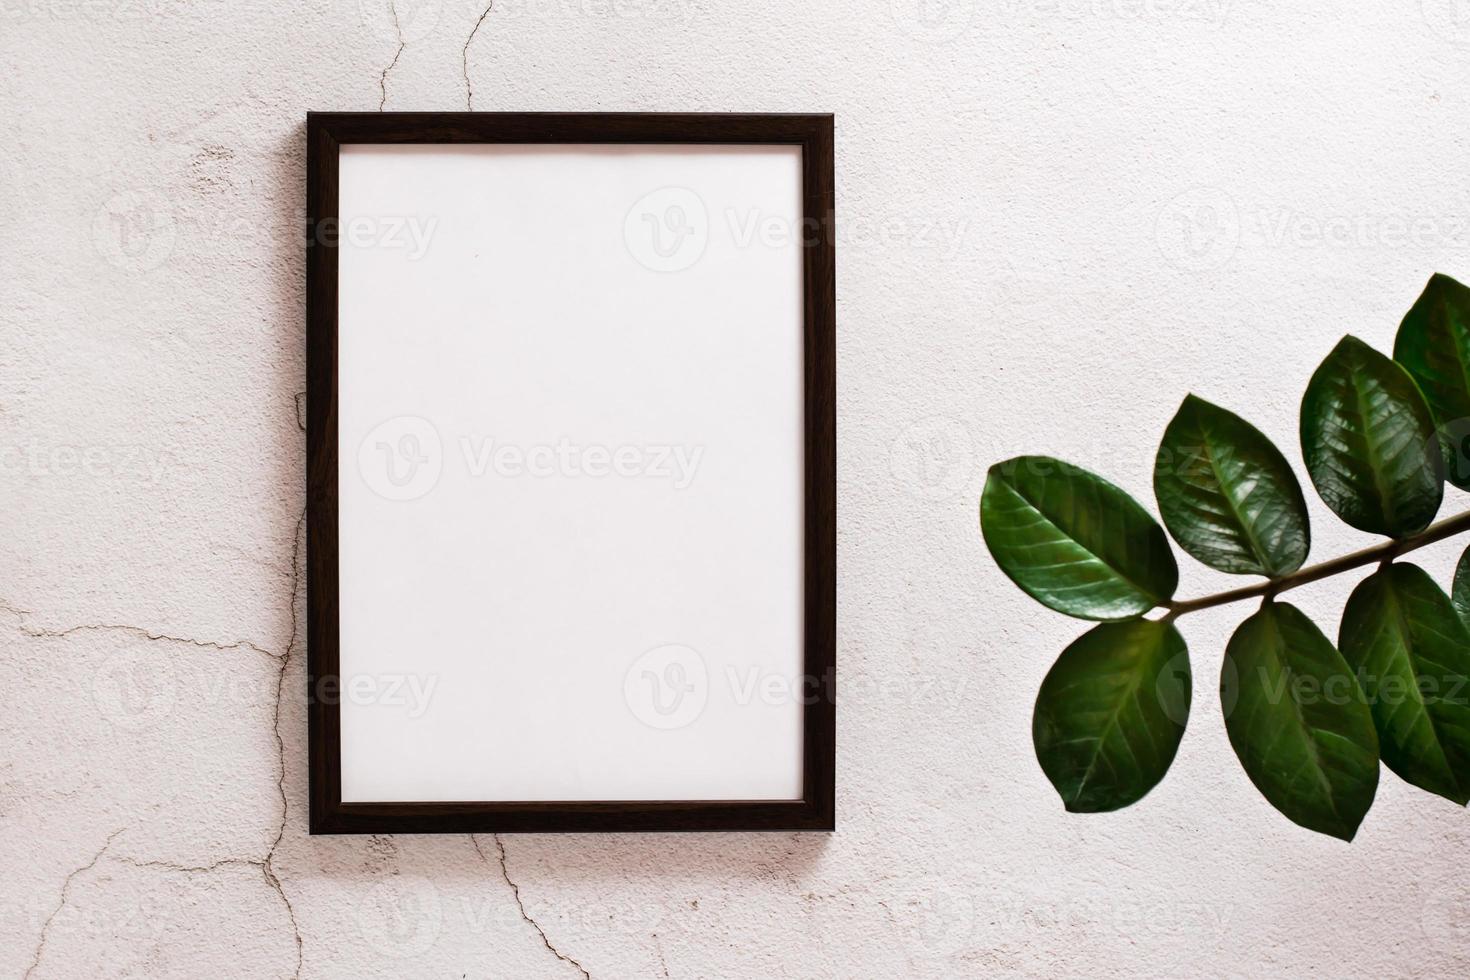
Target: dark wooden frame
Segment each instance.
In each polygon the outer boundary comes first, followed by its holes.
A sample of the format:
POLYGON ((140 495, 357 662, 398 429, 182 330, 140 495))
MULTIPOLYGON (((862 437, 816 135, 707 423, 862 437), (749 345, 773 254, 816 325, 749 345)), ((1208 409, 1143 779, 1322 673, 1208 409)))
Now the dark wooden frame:
POLYGON ((829 115, 523 113, 309 113, 307 120, 307 473, 308 681, 310 825, 311 834, 640 831, 833 830, 835 804, 835 268, 833 118, 829 115), (321 696, 337 683, 339 670, 337 353, 338 263, 334 237, 338 213, 338 149, 342 143, 798 144, 803 150, 804 252, 805 474, 804 671, 819 693, 804 706, 803 799, 796 801, 695 801, 342 803, 339 706, 335 698, 321 696))

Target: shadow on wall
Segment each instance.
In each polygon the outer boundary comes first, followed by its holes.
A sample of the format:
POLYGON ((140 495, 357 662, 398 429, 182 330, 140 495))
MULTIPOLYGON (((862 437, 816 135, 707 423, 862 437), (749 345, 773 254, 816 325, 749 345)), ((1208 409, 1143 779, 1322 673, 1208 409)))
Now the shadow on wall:
MULTIPOLYGON (((750 881, 795 882, 818 863, 831 838, 826 834, 611 834, 507 835, 379 836, 308 837, 307 832, 307 781, 305 545, 298 528, 295 556, 292 640, 282 686, 279 725, 287 811, 284 833, 272 863, 288 894, 322 877, 341 884, 359 879, 366 891, 377 876, 411 873, 445 885, 488 878, 501 883, 505 870, 533 880, 543 875, 574 881, 579 891, 646 881, 688 884, 694 891, 706 876, 726 883, 734 876, 750 881), (508 853, 508 868, 501 864, 502 844, 508 853)), ((280 210, 298 217, 303 236, 273 236, 276 251, 271 264, 281 270, 274 299, 280 346, 296 354, 280 374, 276 396, 293 404, 298 424, 294 439, 275 456, 283 487, 293 487, 293 513, 304 512, 305 408, 305 236, 306 137, 304 120, 284 139, 278 167, 280 210)))

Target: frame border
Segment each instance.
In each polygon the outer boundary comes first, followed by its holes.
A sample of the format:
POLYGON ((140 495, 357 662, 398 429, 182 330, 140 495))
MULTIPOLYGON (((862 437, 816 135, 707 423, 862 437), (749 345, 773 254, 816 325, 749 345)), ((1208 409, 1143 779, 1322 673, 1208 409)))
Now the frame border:
POLYGON ((306 258, 307 491, 307 577, 309 832, 322 834, 676 831, 830 831, 835 829, 836 667, 835 261, 834 120, 831 114, 519 113, 311 113, 307 115, 306 258), (337 337, 338 325, 338 255, 333 237, 338 218, 339 147, 345 143, 799 144, 802 148, 805 479, 804 551, 805 677, 815 679, 817 695, 803 710, 803 798, 798 801, 577 801, 344 803, 341 798, 340 720, 338 700, 318 697, 319 681, 339 682, 337 337))

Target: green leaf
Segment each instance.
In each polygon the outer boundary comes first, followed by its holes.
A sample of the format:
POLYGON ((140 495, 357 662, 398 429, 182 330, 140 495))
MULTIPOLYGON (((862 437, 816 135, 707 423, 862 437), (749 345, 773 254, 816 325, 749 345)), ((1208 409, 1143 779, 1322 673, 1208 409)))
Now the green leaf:
POLYGON ((1300 427, 1303 454, 1313 482, 1324 502, 1347 523, 1364 531, 1398 537, 1420 531, 1430 523, 1440 504, 1443 490, 1435 430, 1430 411, 1411 376, 1400 366, 1352 336, 1344 337, 1313 375, 1302 402, 1300 427))
POLYGON ((1470 628, 1470 547, 1460 557, 1453 579, 1451 596, 1453 604, 1462 621, 1470 628))
POLYGON ((1458 487, 1470 490, 1470 458, 1455 443, 1470 436, 1470 288, 1450 277, 1435 273, 1400 325, 1395 341, 1394 357, 1415 378, 1439 425, 1446 451, 1447 477, 1458 487))
POLYGON ((1394 563, 1362 581, 1349 598, 1341 623, 1340 644, 1344 657, 1355 670, 1369 702, 1384 763, 1407 782, 1463 805, 1470 801, 1470 659, 1470 634, 1446 595, 1424 570, 1414 565, 1394 563))
POLYGON ((1378 778, 1378 747, 1371 714, 1344 658, 1308 618, 1292 605, 1270 601, 1238 627, 1227 647, 1221 679, 1221 700, 1230 741, 1249 778, 1273 806, 1302 827, 1350 841, 1374 799, 1378 778))
POLYGON ((1163 522, 1177 542, 1196 559, 1220 571, 1280 577, 1299 568, 1310 550, 1310 532, 1305 500, 1298 482, 1285 458, 1261 432, 1238 416, 1191 394, 1186 398, 1167 427, 1155 463, 1154 486, 1163 522))
POLYGON ((1025 456, 991 466, 982 495, 980 512, 983 537, 998 566, 1023 590, 1050 608, 1079 618, 1108 621, 1131 619, 1170 599, 1177 585, 1178 569, 1162 528, 1124 491, 1093 474, 1049 457, 1025 456))
POLYGON ((1043 681, 1033 715, 1033 738, 1038 761, 1070 812, 1109 812, 1136 802, 1161 780, 1174 758, 1186 724, 1191 698, 1191 674, 1184 640, 1171 622, 1139 620, 1097 625, 1066 648, 1043 681))

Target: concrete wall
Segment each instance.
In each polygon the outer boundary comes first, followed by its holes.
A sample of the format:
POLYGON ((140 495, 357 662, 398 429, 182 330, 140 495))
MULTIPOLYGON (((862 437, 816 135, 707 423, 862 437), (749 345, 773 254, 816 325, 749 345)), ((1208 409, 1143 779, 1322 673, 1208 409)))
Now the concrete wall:
MULTIPOLYGON (((1197 675, 1194 717, 1171 773, 1144 802, 1112 816, 1066 816, 1031 755, 1030 705, 1050 661, 1084 626, 1036 607, 998 573, 979 541, 975 505, 988 463, 1021 452, 1047 452, 1099 470, 1150 504, 1152 450, 1187 390, 1245 413, 1296 461, 1296 405, 1310 372, 1344 331, 1384 348, 1430 271, 1470 277, 1470 12, 1452 0, 1272 3, 1237 0, 754 0, 499 0, 398 0, 396 23, 386 1, 3 0, 0 4, 0 514, 0 918, 0 976, 355 977, 1262 976, 1463 976, 1470 968, 1467 815, 1385 773, 1374 809, 1351 846, 1295 828, 1258 797, 1228 748, 1212 678, 1241 608, 1218 608, 1183 621, 1197 675), (308 110, 454 110, 834 111, 838 133, 840 830, 834 835, 307 838, 301 583, 304 113, 308 110)), ((1317 560, 1366 544, 1311 496, 1317 560)), ((1333 635, 1349 581, 1304 588, 1298 600, 1333 635)), ((1185 559, 1181 595, 1216 590, 1225 580, 1185 559)), ((1450 542, 1424 554, 1425 566, 1445 581, 1459 548, 1450 542)))

